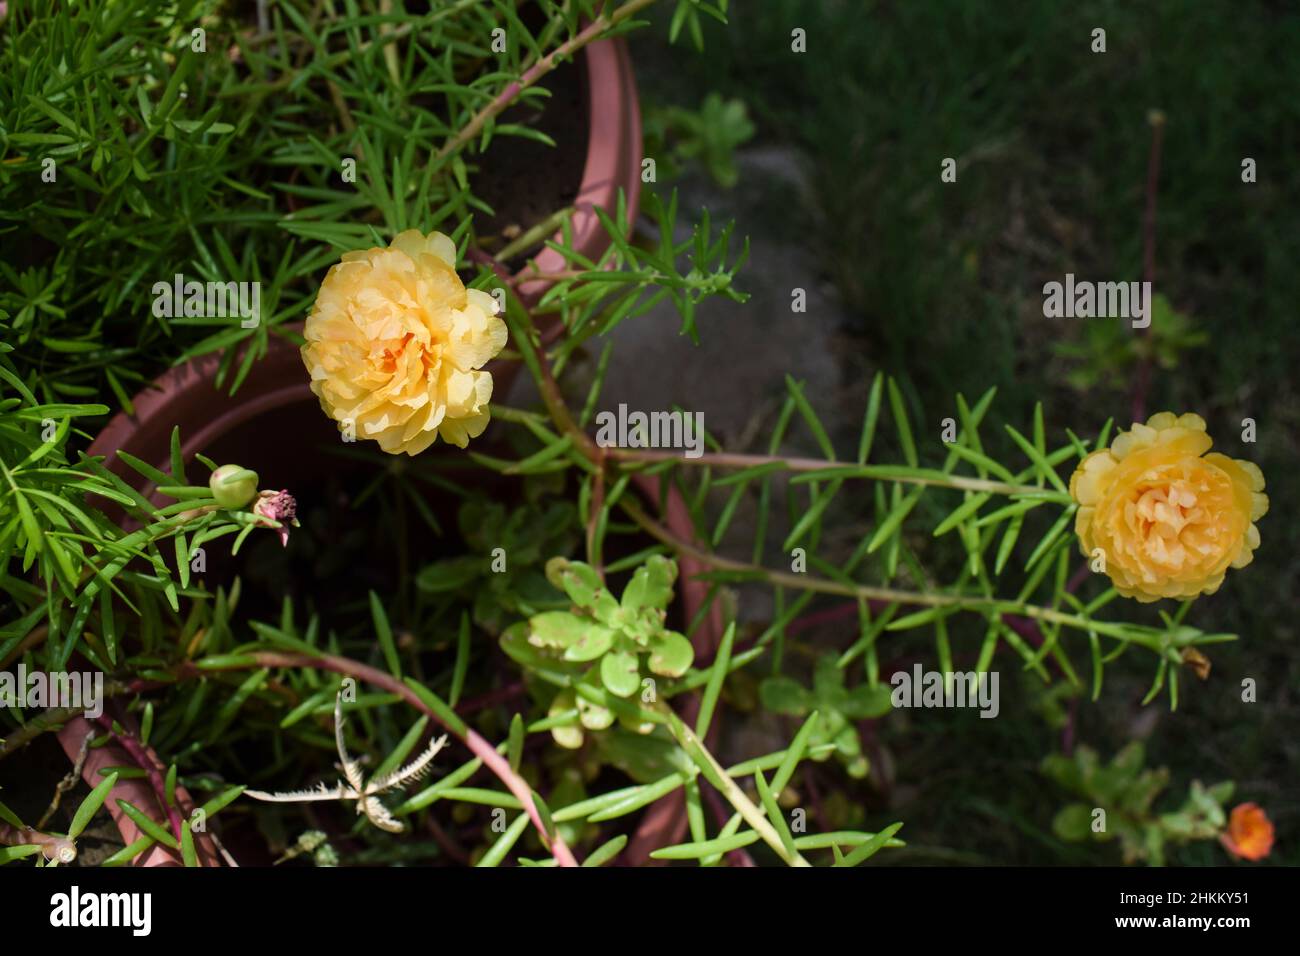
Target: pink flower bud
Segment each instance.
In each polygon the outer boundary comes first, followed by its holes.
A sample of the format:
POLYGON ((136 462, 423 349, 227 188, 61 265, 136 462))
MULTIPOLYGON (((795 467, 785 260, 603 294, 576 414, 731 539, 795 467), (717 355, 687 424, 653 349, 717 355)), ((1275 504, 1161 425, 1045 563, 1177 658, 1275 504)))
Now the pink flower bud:
MULTIPOLYGON (((299 523, 296 517, 296 499, 286 490, 278 491, 261 491, 252 508, 253 513, 271 522, 279 522, 278 532, 283 546, 287 546, 289 531, 288 526, 299 527, 299 523)), ((268 523, 262 526, 272 526, 268 523)))

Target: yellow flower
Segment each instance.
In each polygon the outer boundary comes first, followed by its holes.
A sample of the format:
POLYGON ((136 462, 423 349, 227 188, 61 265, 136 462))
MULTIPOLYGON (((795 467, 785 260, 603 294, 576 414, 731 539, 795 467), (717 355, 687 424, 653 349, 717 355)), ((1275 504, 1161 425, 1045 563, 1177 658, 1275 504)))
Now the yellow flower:
POLYGON ((493 382, 490 373, 480 369, 502 350, 508 336, 492 295, 465 287, 455 271, 455 246, 446 235, 408 230, 396 236, 389 247, 346 253, 326 276, 305 326, 302 356, 311 377, 311 387, 326 414, 361 438, 375 439, 386 453, 416 455, 439 437, 462 448, 487 427, 493 382))
POLYGON ((1071 480, 1070 493, 1079 505, 1075 525, 1083 554, 1093 559, 1099 548, 1107 572, 1119 593, 1145 603, 1164 598, 1188 598, 1218 590, 1228 567, 1241 568, 1250 562, 1261 540, 1255 522, 1268 511, 1263 474, 1255 464, 1205 452, 1213 445, 1200 415, 1162 412, 1116 437, 1110 448, 1093 452, 1080 463, 1071 480))

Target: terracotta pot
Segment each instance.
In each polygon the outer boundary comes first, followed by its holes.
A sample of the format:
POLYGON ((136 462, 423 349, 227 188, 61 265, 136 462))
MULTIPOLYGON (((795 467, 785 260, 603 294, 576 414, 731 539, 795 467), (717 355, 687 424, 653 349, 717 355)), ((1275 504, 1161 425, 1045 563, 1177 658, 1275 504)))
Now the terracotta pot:
MULTIPOLYGON (((107 467, 148 494, 153 490, 116 455, 122 449, 166 471, 172 427, 180 425, 186 462, 200 451, 222 460, 221 446, 249 427, 257 428, 258 452, 252 458, 244 451, 238 461, 286 488, 318 472, 315 447, 338 440, 337 429, 321 412, 296 347, 273 335, 267 355, 255 365, 233 398, 213 382, 221 359, 212 354, 171 369, 134 398, 135 415, 116 414, 91 445, 88 454, 105 456, 107 467)), ((640 194, 641 120, 631 60, 622 38, 593 43, 584 50, 588 74, 588 151, 571 224, 575 249, 588 258, 597 259, 610 243, 592 207, 615 208, 620 187, 626 195, 629 223, 635 217, 640 194)), ((127 845, 139 838, 140 830, 117 807, 119 797, 154 815, 166 827, 166 818, 146 780, 121 780, 106 803, 127 845)), ((82 776, 93 787, 103 766, 137 764, 121 748, 110 745, 90 753, 82 776)), ((58 737, 73 760, 89 726, 80 718, 67 724, 58 737)), ((543 274, 565 268, 563 257, 546 248, 526 268, 543 274)), ((497 394, 504 394, 518 371, 518 363, 492 362, 497 394)), ((178 865, 180 857, 165 847, 155 845, 140 862, 141 866, 178 865)), ((195 842, 203 865, 222 865, 211 841, 205 838, 195 842)), ((550 285, 542 280, 521 283, 518 292, 528 301, 535 301, 550 285)), ((112 515, 112 503, 100 503, 112 515)))
MULTIPOLYGON (((145 778, 122 779, 114 786, 104 804, 120 833, 125 845, 129 846, 144 835, 136 823, 123 812, 116 800, 125 800, 148 814, 171 833, 172 828, 153 788, 145 778)), ((152 749, 142 746, 138 755, 133 756, 116 743, 111 742, 88 752, 82 771, 82 780, 92 788, 103 782, 105 768, 131 766, 157 774, 165 774, 167 768, 152 749)), ((103 734, 104 729, 93 724, 84 717, 76 717, 66 723, 56 736, 70 761, 75 762, 86 736, 103 734)), ((148 867, 183 865, 182 854, 156 842, 152 847, 137 857, 134 865, 148 867)), ((195 834, 195 854, 201 866, 218 866, 223 865, 215 844, 207 834, 195 834)), ((173 793, 179 814, 187 818, 196 805, 186 789, 177 784, 173 793)))

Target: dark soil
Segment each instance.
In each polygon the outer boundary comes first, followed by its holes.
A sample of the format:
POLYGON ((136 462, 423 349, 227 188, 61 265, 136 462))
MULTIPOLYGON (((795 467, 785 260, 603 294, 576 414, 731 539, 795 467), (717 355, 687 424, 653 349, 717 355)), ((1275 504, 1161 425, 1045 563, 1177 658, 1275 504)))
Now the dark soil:
MULTIPOLYGON (((500 115, 499 124, 523 124, 548 135, 556 146, 517 136, 494 137, 473 181, 474 192, 494 210, 494 215, 479 214, 474 220, 481 244, 486 250, 498 249, 523 232, 574 201, 580 189, 588 147, 589 132, 587 116, 588 78, 585 57, 558 67, 543 83, 551 95, 539 104, 519 104, 500 115)), ((540 242, 506 264, 516 269, 542 247, 540 242)))
MULTIPOLYGON (((50 804, 61 781, 70 773, 72 766, 54 733, 45 733, 34 739, 31 743, 0 763, 0 786, 5 804, 27 825, 36 826, 50 804)), ((103 815, 77 839, 78 858, 74 866, 93 866, 122 847, 122 841, 115 825, 103 815)), ((77 809, 91 790, 83 780, 79 780, 63 795, 58 808, 45 824, 46 831, 66 832, 77 809)))
MULTIPOLYGON (((358 505, 358 500, 383 472, 389 474, 409 466, 404 456, 376 460, 371 442, 343 443, 336 428, 311 401, 264 413, 211 443, 209 450, 219 462, 237 462, 258 472, 268 488, 286 488, 296 497, 300 527, 292 530, 285 548, 271 530, 252 533, 237 556, 230 555, 228 539, 215 540, 207 549, 207 571, 201 577, 208 590, 231 587, 237 574, 241 579, 241 614, 257 620, 275 620, 284 597, 333 621, 344 606, 364 605, 368 589, 387 594, 394 581, 418 569, 424 562, 446 555, 450 542, 433 537, 416 514, 396 515, 373 496, 358 505), (403 567, 397 559, 401 537, 408 537, 413 564, 403 567)), ((432 492, 424 497, 445 529, 455 529, 455 501, 432 492)), ((188 477, 196 483, 206 482, 208 470, 199 463, 191 463, 188 477)), ((434 459, 444 451, 436 446, 428 454, 434 459)))

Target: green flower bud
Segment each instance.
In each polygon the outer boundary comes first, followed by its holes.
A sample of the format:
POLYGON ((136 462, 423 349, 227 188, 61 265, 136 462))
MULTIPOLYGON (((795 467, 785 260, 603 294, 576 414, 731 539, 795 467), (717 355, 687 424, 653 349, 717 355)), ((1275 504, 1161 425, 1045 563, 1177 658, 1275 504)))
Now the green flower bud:
POLYGON ((239 509, 245 507, 253 500, 257 493, 258 475, 254 472, 237 465, 223 465, 212 472, 208 483, 213 495, 220 507, 231 509, 239 509))

